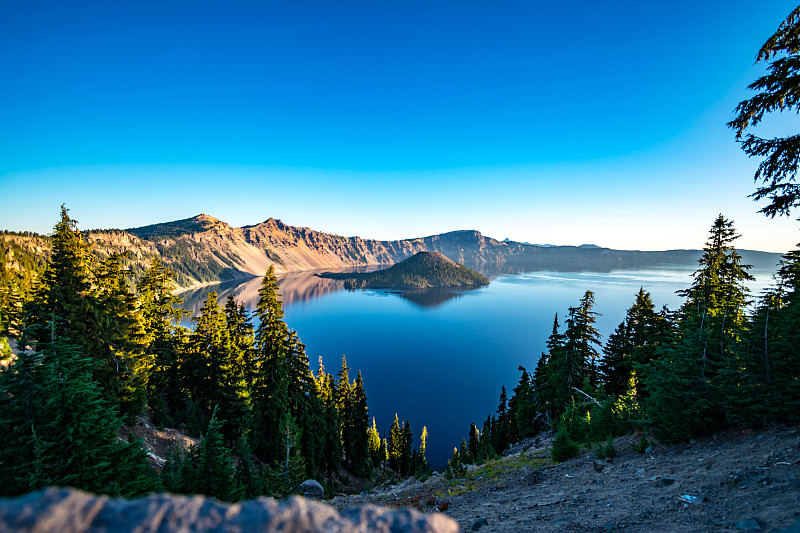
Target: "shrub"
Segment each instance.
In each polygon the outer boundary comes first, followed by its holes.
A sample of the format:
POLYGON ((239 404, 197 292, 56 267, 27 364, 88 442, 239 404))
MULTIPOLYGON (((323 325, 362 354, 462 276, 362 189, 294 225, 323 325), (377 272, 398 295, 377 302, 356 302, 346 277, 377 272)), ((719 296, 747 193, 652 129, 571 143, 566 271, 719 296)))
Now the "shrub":
POLYGON ((599 445, 595 450, 595 454, 597 458, 607 458, 614 457, 618 454, 614 447, 613 440, 615 439, 609 434, 605 442, 605 443, 599 445))
POLYGON ((551 454, 553 459, 557 462, 561 462, 577 455, 580 451, 579 445, 572 440, 568 434, 566 426, 560 426, 557 435, 553 442, 551 454))

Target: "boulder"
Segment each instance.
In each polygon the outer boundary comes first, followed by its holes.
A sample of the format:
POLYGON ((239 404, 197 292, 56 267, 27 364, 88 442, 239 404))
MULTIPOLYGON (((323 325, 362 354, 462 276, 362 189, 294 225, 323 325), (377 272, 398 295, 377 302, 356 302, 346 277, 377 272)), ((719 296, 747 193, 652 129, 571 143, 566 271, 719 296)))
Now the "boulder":
POLYGON ((157 531, 161 533, 199 533, 217 531, 250 531, 264 533, 284 531, 301 532, 380 532, 401 531, 411 533, 446 533, 460 531, 457 523, 444 515, 434 514, 425 515, 412 509, 391 509, 368 505, 341 512, 325 504, 297 496, 281 501, 265 498, 233 504, 224 504, 206 497, 157 494, 135 500, 113 499, 72 489, 49 488, 11 499, 0 499, 0 532, 35 533, 97 533, 104 532, 129 533, 145 531, 157 531))
POLYGON ((298 493, 304 496, 316 499, 322 499, 324 496, 324 488, 320 483, 313 479, 309 479, 300 484, 297 490, 298 493))
POLYGON ((488 520, 484 517, 477 519, 472 525, 471 528, 472 531, 476 531, 480 530, 483 526, 488 526, 488 520))

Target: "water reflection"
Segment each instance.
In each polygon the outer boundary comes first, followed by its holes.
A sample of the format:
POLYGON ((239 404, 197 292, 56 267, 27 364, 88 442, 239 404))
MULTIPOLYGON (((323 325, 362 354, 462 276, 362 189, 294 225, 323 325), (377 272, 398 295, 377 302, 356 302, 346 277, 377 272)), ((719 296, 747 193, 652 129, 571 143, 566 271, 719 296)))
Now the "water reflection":
MULTIPOLYGON (((655 265, 637 268, 611 268, 604 264, 588 263, 579 265, 574 261, 568 264, 558 261, 540 265, 529 262, 467 265, 495 282, 517 284, 528 284, 536 280, 540 282, 569 284, 590 282, 592 286, 615 284, 627 285, 639 283, 648 291, 662 284, 671 285, 677 283, 684 288, 690 285, 697 264, 688 263, 655 265)), ((318 276, 331 270, 317 270, 282 274, 277 276, 284 307, 319 298, 344 290, 343 281, 318 276)), ((243 282, 239 280, 210 285, 183 292, 178 295, 185 300, 181 306, 190 313, 190 317, 197 316, 208 294, 216 290, 220 306, 231 296, 251 310, 255 310, 262 278, 256 277, 243 282)), ((432 309, 459 298, 463 295, 480 289, 427 288, 410 290, 354 290, 375 295, 390 295, 398 297, 421 309, 432 309)), ((774 269, 759 267, 750 271, 759 281, 751 284, 751 296, 758 296, 764 288, 770 284, 774 269)), ((365 267, 338 269, 334 272, 365 272, 377 270, 382 267, 371 266, 365 267)))
MULTIPOLYGON (((259 298, 258 294, 263 278, 254 278, 244 282, 234 281, 204 286, 178 294, 183 300, 181 307, 189 312, 191 317, 198 315, 209 293, 213 291, 217 292, 219 305, 223 305, 229 296, 233 296, 237 301, 251 311, 255 309, 259 298)), ((278 275, 279 288, 284 308, 298 303, 322 297, 345 289, 342 281, 318 276, 322 271, 304 271, 278 275)), ((371 290, 365 291, 374 294, 383 294, 397 296, 420 308, 434 308, 459 297, 471 289, 433 288, 409 290, 371 290)), ((352 272, 354 269, 346 269, 341 272, 352 272)))

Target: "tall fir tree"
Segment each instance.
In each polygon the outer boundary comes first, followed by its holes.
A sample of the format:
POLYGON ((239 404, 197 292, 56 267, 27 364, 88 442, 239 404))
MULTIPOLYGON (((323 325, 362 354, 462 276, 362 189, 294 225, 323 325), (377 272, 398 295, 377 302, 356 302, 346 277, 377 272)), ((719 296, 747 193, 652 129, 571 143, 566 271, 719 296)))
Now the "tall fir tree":
POLYGON ((92 492, 116 496, 137 497, 153 491, 157 486, 155 474, 148 464, 146 454, 139 441, 127 443, 119 440, 117 433, 122 423, 90 374, 96 363, 81 354, 81 348, 59 339, 56 326, 52 323, 51 336, 42 352, 21 352, 13 365, 0 373, 0 432, 4 437, 4 443, 0 450, 0 495, 15 496, 52 485, 69 486, 92 492))
POLYGON ((642 369, 646 374, 645 380, 650 396, 647 403, 648 413, 659 429, 662 440, 678 440, 710 432, 724 426, 724 410, 725 392, 740 365, 737 349, 742 335, 746 330, 747 280, 752 279, 732 243, 738 237, 731 222, 720 215, 713 223, 691 287, 678 293, 687 298, 679 313, 679 319, 672 338, 659 353, 659 357, 642 369))

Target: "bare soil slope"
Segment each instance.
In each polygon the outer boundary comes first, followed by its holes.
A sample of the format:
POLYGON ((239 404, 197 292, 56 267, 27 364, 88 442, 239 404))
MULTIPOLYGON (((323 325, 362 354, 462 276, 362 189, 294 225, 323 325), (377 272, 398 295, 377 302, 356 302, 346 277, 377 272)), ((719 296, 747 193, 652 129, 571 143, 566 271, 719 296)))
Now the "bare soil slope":
POLYGON ((555 466, 549 456, 549 440, 526 443, 529 448, 479 467, 470 468, 464 478, 449 480, 440 475, 421 483, 412 480, 357 496, 339 496, 333 502, 340 508, 367 503, 413 507, 427 511, 442 511, 456 520, 465 531, 500 532, 524 531, 639 532, 660 531, 693 532, 751 530, 778 531, 793 525, 800 529, 800 430, 796 427, 757 430, 732 430, 690 443, 669 446, 655 444, 648 453, 636 453, 630 446, 639 440, 637 436, 620 437, 614 443, 618 455, 611 460, 597 460, 592 450, 555 466))

